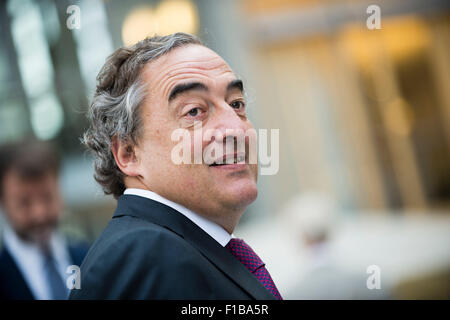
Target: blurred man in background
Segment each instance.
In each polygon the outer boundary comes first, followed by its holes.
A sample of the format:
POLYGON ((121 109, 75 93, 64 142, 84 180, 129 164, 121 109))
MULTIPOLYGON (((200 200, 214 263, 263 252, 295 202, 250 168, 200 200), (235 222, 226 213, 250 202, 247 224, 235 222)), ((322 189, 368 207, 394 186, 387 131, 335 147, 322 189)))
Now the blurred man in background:
POLYGON ((0 202, 5 219, 5 223, 1 237, 2 241, 0 248, 0 299, 67 299, 69 291, 66 285, 66 270, 69 265, 80 265, 86 252, 86 247, 69 245, 66 238, 56 231, 61 215, 63 204, 59 188, 59 158, 53 149, 46 143, 31 140, 7 145, 0 148, 0 202))
POLYGON ((356 273, 340 265, 338 257, 339 253, 334 245, 333 236, 339 222, 338 209, 335 203, 328 197, 320 193, 311 193, 300 194, 288 204, 285 209, 286 219, 303 245, 306 254, 302 263, 304 270, 298 281, 293 283, 286 297, 290 299, 338 300, 373 299, 387 299, 391 298, 389 291, 383 286, 383 290, 369 290, 367 286, 367 273, 356 273))

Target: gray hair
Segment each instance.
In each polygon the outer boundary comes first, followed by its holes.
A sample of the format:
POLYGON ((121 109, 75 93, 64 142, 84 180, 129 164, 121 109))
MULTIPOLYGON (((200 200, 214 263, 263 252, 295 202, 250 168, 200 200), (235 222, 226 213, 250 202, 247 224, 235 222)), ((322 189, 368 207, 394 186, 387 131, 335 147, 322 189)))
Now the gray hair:
POLYGON ((97 87, 88 114, 90 126, 82 138, 82 143, 88 147, 94 155, 95 160, 94 165, 95 171, 94 178, 102 187, 105 194, 111 194, 117 199, 123 192, 125 188, 123 179, 124 175, 116 164, 111 148, 113 138, 115 137, 132 145, 136 145, 141 133, 141 119, 139 107, 144 100, 147 86, 140 78, 141 71, 145 65, 175 48, 191 44, 204 45, 197 37, 186 33, 176 33, 168 36, 156 36, 147 38, 130 47, 122 47, 109 56, 97 77, 97 87))

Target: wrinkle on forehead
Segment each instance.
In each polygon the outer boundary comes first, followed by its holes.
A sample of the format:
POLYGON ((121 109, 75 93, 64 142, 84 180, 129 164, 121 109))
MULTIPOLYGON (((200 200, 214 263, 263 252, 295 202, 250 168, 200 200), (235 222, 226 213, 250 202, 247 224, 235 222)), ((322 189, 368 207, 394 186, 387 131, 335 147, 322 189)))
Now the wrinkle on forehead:
POLYGON ((232 75, 234 74, 226 62, 218 55, 213 51, 205 47, 198 45, 188 45, 188 46, 177 48, 165 55, 150 63, 144 68, 143 77, 149 82, 150 90, 153 94, 161 93, 163 97, 167 97, 169 89, 179 80, 186 79, 201 78, 215 82, 214 80, 223 76, 228 73, 232 75))

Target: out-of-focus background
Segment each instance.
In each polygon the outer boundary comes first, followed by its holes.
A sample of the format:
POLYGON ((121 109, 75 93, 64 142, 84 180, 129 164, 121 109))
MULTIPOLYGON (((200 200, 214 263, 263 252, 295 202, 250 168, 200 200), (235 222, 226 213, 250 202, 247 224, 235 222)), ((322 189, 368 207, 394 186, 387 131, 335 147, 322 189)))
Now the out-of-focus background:
POLYGON ((284 298, 390 298, 395 299, 450 298, 450 2, 442 0, 162 0, 145 1, 94 0, 0 0, 0 145, 29 136, 54 142, 63 156, 61 182, 65 203, 63 230, 69 234, 93 241, 100 233, 112 215, 116 201, 103 195, 93 178, 92 160, 78 140, 87 126, 85 114, 95 87, 95 78, 106 57, 119 47, 132 44, 146 36, 181 31, 197 34, 207 45, 218 52, 244 80, 250 104, 250 117, 258 129, 280 129, 279 173, 259 178, 259 197, 243 217, 235 235, 242 237, 261 255, 284 298), (381 14, 381 29, 369 29, 366 23, 373 13, 366 8, 377 4, 381 14))

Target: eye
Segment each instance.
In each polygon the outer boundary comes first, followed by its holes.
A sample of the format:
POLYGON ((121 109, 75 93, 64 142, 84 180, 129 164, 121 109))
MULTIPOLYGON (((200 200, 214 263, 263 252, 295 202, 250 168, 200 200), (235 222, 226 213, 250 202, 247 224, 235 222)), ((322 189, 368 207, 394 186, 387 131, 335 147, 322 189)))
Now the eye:
POLYGON ((231 107, 238 110, 246 108, 245 107, 245 102, 240 100, 236 100, 231 103, 230 104, 231 107))
POLYGON ((192 109, 186 114, 192 117, 195 117, 199 115, 202 110, 199 108, 197 107, 192 109))

